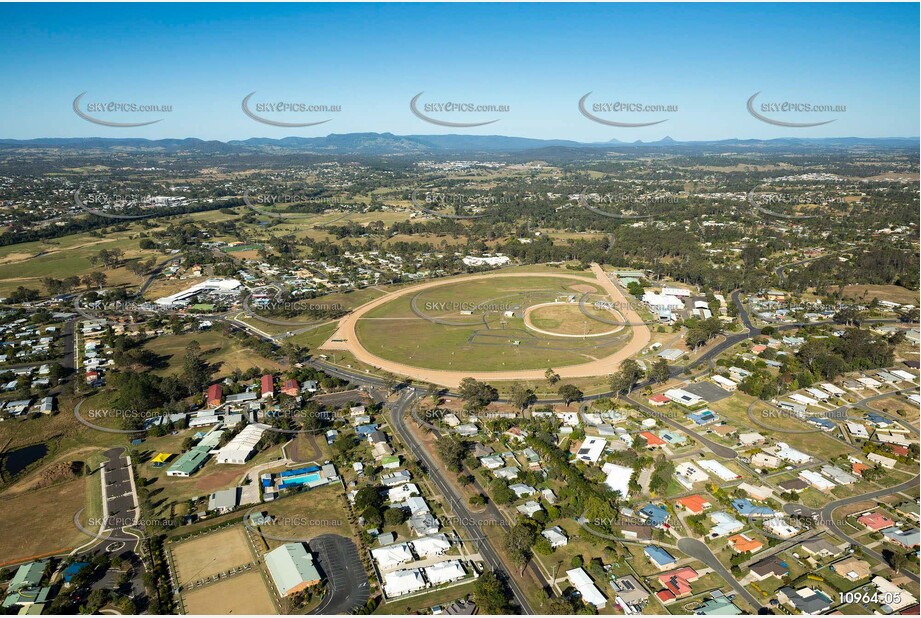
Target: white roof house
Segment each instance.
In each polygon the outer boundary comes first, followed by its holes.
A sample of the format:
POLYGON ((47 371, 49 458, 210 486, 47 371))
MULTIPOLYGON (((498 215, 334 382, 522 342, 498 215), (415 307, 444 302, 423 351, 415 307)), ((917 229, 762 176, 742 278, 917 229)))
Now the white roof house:
POLYGON ((550 543, 551 547, 555 548, 567 545, 568 543, 568 538, 563 530, 559 526, 555 526, 546 530, 541 533, 550 543))
POLYGON ((683 462, 675 467, 675 474, 678 481, 687 488, 690 489, 693 484, 707 481, 709 476, 691 462, 683 462))
POLYGON ((421 558, 426 558, 443 554, 452 546, 444 534, 438 534, 419 538, 409 543, 416 554, 421 558))
POLYGON ((633 469, 628 467, 612 463, 606 463, 602 466, 602 470, 607 476, 604 483, 613 491, 619 492, 623 499, 629 499, 629 481, 633 473, 633 469))
POLYGON ((687 407, 692 407, 705 401, 702 398, 690 392, 680 389, 669 389, 663 394, 671 400, 687 407))
POLYGON ((857 378, 857 382, 863 384, 868 387, 876 389, 882 386, 882 383, 872 378, 866 377, 857 378))
POLYGON ((716 460, 705 459, 697 462, 699 466, 711 474, 724 481, 731 481, 740 478, 740 476, 716 460))
POLYGON ((762 443, 766 438, 761 434, 756 432, 746 432, 738 435, 738 439, 740 443, 744 446, 751 446, 762 443))
POLYGON ((803 395, 798 393, 792 393, 789 397, 796 402, 805 405, 815 405, 819 402, 812 398, 803 395))
POLYGON ((711 377, 711 380, 719 386, 729 391, 734 391, 737 389, 737 385, 734 381, 727 378, 723 376, 716 374, 711 377))
POLYGON ((791 447, 787 444, 783 442, 778 442, 775 454, 782 459, 797 464, 801 464, 810 461, 811 456, 791 447))
POLYGON ((388 502, 392 504, 405 502, 409 497, 418 495, 421 493, 415 483, 407 483, 387 490, 387 496, 388 502))
POLYGON ((438 585, 462 579, 466 577, 466 573, 459 560, 442 561, 436 564, 425 568, 424 570, 426 578, 431 585, 438 585))
POLYGON ((799 477, 801 478, 820 491, 829 491, 837 485, 819 474, 811 470, 804 470, 799 473, 799 477))
POLYGON ((384 591, 387 597, 390 598, 407 594, 423 589, 426 585, 420 569, 414 569, 410 570, 400 570, 383 574, 384 584, 384 591))
POLYGON ((371 549, 372 556, 377 563, 379 568, 383 570, 390 569, 401 564, 414 560, 414 557, 406 543, 398 543, 392 545, 371 549))
POLYGON ((605 608, 607 600, 598 588, 594 584, 589 575, 581 568, 578 568, 567 571, 567 575, 571 583, 579 592, 583 601, 594 606, 599 609, 605 608))
POLYGON ((845 424, 847 431, 853 436, 857 438, 865 439, 869 439, 869 433, 866 427, 859 423, 851 421, 847 421, 845 424))
POLYGON ((597 462, 604 450, 607 444, 607 440, 593 436, 585 438, 576 455, 578 459, 591 463, 597 462))
POLYGON ((817 399, 817 400, 822 401, 829 399, 829 394, 819 389, 812 387, 804 389, 809 393, 817 399))
POLYGON ((777 536, 785 539, 794 536, 799 532, 799 528, 794 525, 782 517, 776 517, 766 520, 763 524, 766 530, 770 531, 777 536))
POLYGON ((833 395, 838 396, 846 394, 844 390, 831 383, 823 383, 819 385, 819 386, 830 394, 833 395))
POLYGON ((714 525, 710 530, 709 535, 714 538, 725 536, 740 531, 746 526, 740 521, 725 511, 718 511, 710 514, 710 518, 714 525))

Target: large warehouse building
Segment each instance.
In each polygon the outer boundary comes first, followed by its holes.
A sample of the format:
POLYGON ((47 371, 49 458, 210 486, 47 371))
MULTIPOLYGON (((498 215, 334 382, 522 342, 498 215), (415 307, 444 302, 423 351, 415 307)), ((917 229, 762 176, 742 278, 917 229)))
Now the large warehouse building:
POLYGON ((302 543, 287 543, 265 554, 264 559, 274 583, 280 595, 284 597, 295 594, 309 587, 320 583, 320 576, 314 564, 311 554, 307 551, 302 543))

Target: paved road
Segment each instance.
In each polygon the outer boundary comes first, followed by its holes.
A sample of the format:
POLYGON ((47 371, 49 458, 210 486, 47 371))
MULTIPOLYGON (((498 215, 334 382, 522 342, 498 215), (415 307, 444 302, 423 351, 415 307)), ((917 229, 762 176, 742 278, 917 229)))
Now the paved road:
POLYGON ((747 601, 756 611, 762 608, 762 604, 754 598, 718 560, 704 543, 696 539, 686 537, 678 540, 677 545, 680 551, 693 558, 702 562, 712 569, 729 584, 735 589, 737 593, 747 601))
POLYGON ((350 614, 352 610, 364 606, 369 597, 369 581, 357 549, 352 540, 338 535, 324 534, 309 541, 309 547, 318 557, 319 564, 328 581, 327 595, 318 607, 313 610, 310 614, 335 615, 343 615, 350 614))
MULTIPOLYGON (((865 553, 884 564, 888 564, 881 553, 869 548, 859 541, 851 537, 841 528, 833 517, 834 511, 841 507, 867 500, 872 500, 882 497, 917 488, 921 479, 921 474, 908 481, 899 485, 881 489, 859 495, 830 502, 821 509, 813 509, 800 504, 788 503, 784 505, 784 511, 791 515, 801 515, 812 517, 818 514, 819 522, 825 525, 832 533, 854 545, 861 546, 865 553)), ((906 570, 901 573, 916 583, 919 583, 919 576, 906 570)))
POLYGON ((634 406, 641 410, 646 414, 652 416, 673 427, 687 434, 700 443, 704 445, 717 456, 728 459, 735 459, 738 455, 736 450, 719 444, 713 441, 699 433, 685 426, 664 413, 642 404, 628 396, 623 398, 634 406))
MULTIPOLYGON (((480 531, 478 518, 469 511, 462 496, 458 495, 451 484, 447 482, 441 471, 426 451, 416 440, 405 424, 405 415, 418 398, 416 394, 408 391, 402 395, 392 407, 390 416, 391 424, 412 453, 423 463, 429 474, 429 478, 436 486, 443 496, 451 502, 452 509, 457 517, 455 521, 473 543, 485 562, 494 570, 501 573, 507 573, 503 563, 487 537, 480 531)), ((531 614, 535 613, 524 594, 512 577, 505 577, 517 603, 524 613, 531 614)))

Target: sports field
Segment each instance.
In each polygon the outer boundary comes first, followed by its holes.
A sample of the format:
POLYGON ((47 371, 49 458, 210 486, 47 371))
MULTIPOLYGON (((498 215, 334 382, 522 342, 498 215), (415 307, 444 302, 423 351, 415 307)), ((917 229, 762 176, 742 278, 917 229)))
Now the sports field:
POLYGON ((370 311, 359 320, 357 330, 361 343, 372 353, 388 360, 435 369, 493 371, 555 367, 582 363, 612 354, 630 338, 629 333, 610 333, 617 327, 590 318, 581 312, 577 301, 585 294, 597 299, 601 290, 589 280, 582 281, 566 277, 540 277, 523 275, 509 278, 484 278, 444 285, 401 296, 370 311), (610 336, 583 338, 584 334, 595 335, 608 332, 610 336))
POLYGON ((175 567, 177 576, 182 584, 204 580, 233 568, 253 562, 253 557, 243 526, 234 526, 224 530, 207 534, 169 546, 175 567))
POLYGON ((214 584, 183 593, 183 603, 186 613, 192 615, 215 615, 219 614, 248 615, 267 615, 278 614, 271 595, 259 570, 255 568, 241 575, 236 575, 214 584))

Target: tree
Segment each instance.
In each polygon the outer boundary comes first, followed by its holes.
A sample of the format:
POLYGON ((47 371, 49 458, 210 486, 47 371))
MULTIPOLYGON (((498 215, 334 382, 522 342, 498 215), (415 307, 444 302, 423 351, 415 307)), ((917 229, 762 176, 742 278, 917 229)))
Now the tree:
POLYGON ((558 393, 566 406, 568 406, 573 402, 578 402, 582 400, 583 396, 583 392, 575 386, 571 384, 564 384, 559 388, 558 393))
POLYGON ((611 377, 611 388, 614 392, 616 396, 629 393, 643 374, 638 363, 631 359, 626 359, 621 363, 619 371, 611 377))
POLYGON ((649 378, 659 383, 663 383, 669 380, 670 375, 667 360, 660 358, 654 362, 649 372, 649 378))
POLYGON ((383 498, 378 488, 373 486, 366 486, 356 492, 354 503, 357 511, 362 511, 369 507, 380 508, 383 503, 383 498))
POLYGON ((511 596, 505 585, 493 571, 486 570, 480 575, 474 585, 473 594, 474 600, 479 609, 481 614, 505 614, 509 613, 509 605, 508 601, 511 596))
POLYGON ((460 472, 463 468, 463 462, 467 454, 468 449, 466 443, 452 436, 447 436, 437 441, 437 446, 438 452, 448 469, 454 472, 460 472))
POLYGON ((508 553, 513 562, 520 567, 522 571, 531 558, 531 546, 535 541, 535 537, 536 533, 533 527, 527 523, 520 521, 511 527, 508 532, 505 539, 505 546, 508 553))
POLYGON ((535 402, 537 398, 533 390, 527 389, 516 382, 511 388, 510 393, 510 402, 522 411, 535 402))
POLYGON ((559 382, 560 377, 552 368, 548 368, 545 373, 545 379, 547 380, 548 384, 552 386, 559 382))
POLYGON ((498 399, 498 391, 493 387, 485 383, 480 382, 472 378, 464 378, 461 382, 459 388, 459 392, 461 396, 466 402, 467 406, 475 410, 480 410, 484 408, 492 402, 498 399))
POLYGON ((384 513, 384 520, 387 525, 392 526, 396 526, 403 523, 406 519, 406 514, 404 510, 400 508, 388 508, 384 513))

